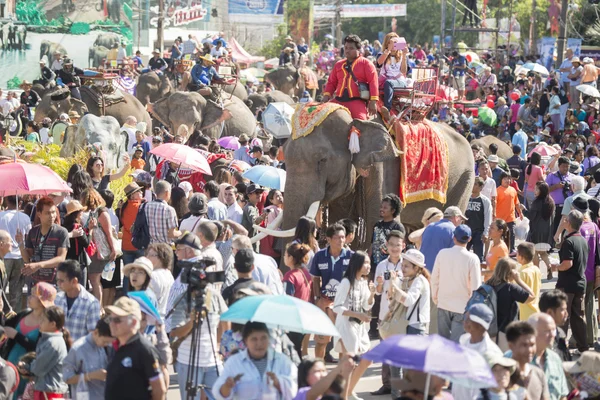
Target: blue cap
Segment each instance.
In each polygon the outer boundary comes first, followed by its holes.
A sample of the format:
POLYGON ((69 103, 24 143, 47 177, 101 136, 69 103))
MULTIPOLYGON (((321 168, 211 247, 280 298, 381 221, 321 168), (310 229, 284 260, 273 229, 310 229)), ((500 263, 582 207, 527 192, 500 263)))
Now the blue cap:
POLYGON ((478 303, 472 305, 468 310, 470 320, 480 325, 488 330, 492 321, 494 316, 493 312, 486 304, 482 303, 478 303))
POLYGON ((472 232, 469 226, 464 224, 460 224, 462 225, 457 226, 454 231, 454 238, 461 243, 468 243, 470 240, 472 233, 472 232))

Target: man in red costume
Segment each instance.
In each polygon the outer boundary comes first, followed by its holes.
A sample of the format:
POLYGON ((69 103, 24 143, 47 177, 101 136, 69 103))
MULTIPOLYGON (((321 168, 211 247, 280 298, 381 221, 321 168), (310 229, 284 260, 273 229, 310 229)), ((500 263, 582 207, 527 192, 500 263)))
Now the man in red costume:
POLYGON ((360 54, 361 44, 360 38, 356 35, 348 35, 344 40, 344 53, 347 57, 341 60, 336 63, 329 77, 323 94, 322 101, 325 102, 331 101, 342 105, 349 109, 353 118, 364 120, 368 120, 368 115, 375 116, 377 109, 377 101, 379 97, 378 80, 376 69, 373 63, 360 54), (360 98, 360 92, 358 83, 364 83, 368 85, 370 96, 368 103, 368 113, 367 110, 367 101, 360 98))

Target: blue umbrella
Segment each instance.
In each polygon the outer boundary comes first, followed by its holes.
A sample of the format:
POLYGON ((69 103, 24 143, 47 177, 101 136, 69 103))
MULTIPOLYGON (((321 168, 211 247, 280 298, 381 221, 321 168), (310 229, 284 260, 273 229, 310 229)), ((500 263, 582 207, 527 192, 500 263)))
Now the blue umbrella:
POLYGON ((256 165, 244 172, 242 176, 247 179, 248 179, 257 184, 271 189, 284 190, 286 181, 286 171, 271 166, 261 165, 256 165))
POLYGON ((363 355, 363 358, 376 362, 380 362, 398 367, 420 371, 449 380, 458 385, 470 388, 488 388, 497 386, 496 381, 486 360, 477 352, 437 335, 424 336, 412 335, 394 335, 386 339, 370 351, 363 355))
POLYGON ((243 324, 250 322, 263 322, 270 328, 276 328, 292 332, 330 336, 339 336, 339 332, 326 314, 313 304, 288 295, 258 295, 246 297, 235 302, 226 312, 221 315, 221 321, 229 321, 234 323, 243 324))
POLYGON ((127 296, 136 301, 140 306, 142 312, 152 317, 156 320, 158 324, 163 324, 162 319, 158 310, 154 304, 152 300, 146 291, 136 291, 127 293, 127 296))

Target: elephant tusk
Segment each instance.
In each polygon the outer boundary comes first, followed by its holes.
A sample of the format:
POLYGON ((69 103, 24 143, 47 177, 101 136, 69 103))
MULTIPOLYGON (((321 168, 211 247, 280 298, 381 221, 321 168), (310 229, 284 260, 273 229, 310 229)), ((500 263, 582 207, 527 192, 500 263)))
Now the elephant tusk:
MULTIPOLYGON (((262 234, 263 233, 276 237, 282 238, 293 237, 295 234, 295 228, 293 228, 283 231, 274 230, 269 226, 265 228, 255 225, 254 224, 254 229, 262 234)), ((310 218, 315 219, 320 207, 320 203, 321 202, 317 201, 312 203, 307 212, 305 216, 310 218)), ((278 217, 283 215, 282 211, 278 217)))
MULTIPOLYGON (((261 230, 264 229, 271 231, 279 232, 277 230, 281 224, 283 219, 283 212, 282 212, 266 227, 268 228, 259 227, 261 230)), ((265 232, 261 232, 252 237, 251 240, 252 243, 255 243, 261 240, 269 235, 269 234, 265 232)), ((255 225, 255 230, 257 226, 255 225)))

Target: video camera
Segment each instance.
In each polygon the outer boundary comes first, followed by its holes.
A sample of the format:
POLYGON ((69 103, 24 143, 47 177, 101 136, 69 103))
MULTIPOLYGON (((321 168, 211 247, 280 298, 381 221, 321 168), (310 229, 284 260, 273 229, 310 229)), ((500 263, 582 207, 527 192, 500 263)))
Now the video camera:
POLYGON ((188 284, 188 291, 203 291, 209 283, 215 283, 224 282, 224 271, 207 272, 206 269, 212 266, 216 265, 216 259, 209 257, 194 261, 178 261, 178 265, 181 269, 180 277, 181 283, 188 284))

